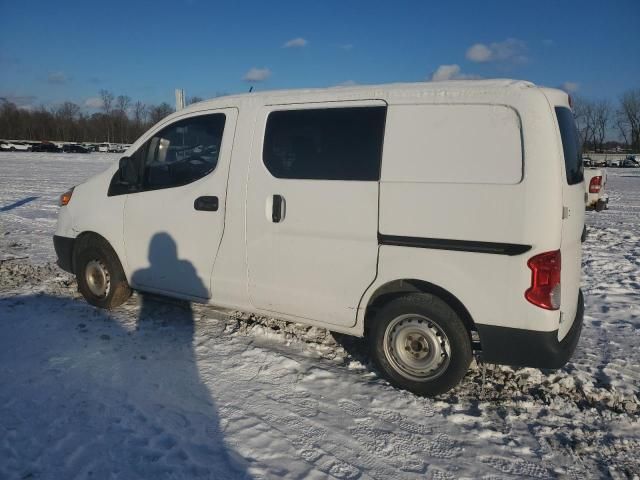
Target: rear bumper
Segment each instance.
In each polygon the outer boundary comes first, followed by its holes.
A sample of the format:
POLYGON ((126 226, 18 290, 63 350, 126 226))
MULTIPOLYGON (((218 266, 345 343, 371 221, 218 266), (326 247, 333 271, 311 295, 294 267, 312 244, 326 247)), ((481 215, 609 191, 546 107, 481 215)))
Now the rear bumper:
POLYGON ((548 369, 558 369, 565 365, 574 352, 581 334, 584 312, 584 302, 582 293, 580 290, 576 315, 570 330, 562 340, 558 341, 558 330, 545 332, 487 325, 477 325, 478 332, 482 348, 482 360, 488 363, 548 369))
POLYGON ((54 247, 57 257, 57 265, 64 270, 71 273, 74 273, 73 266, 73 250, 75 239, 73 238, 65 237, 54 235, 53 239, 54 247))
POLYGON ((608 202, 609 200, 608 195, 604 195, 603 197, 597 198, 594 199, 589 202, 586 207, 587 210, 596 210, 600 211, 605 209, 608 208, 608 202))

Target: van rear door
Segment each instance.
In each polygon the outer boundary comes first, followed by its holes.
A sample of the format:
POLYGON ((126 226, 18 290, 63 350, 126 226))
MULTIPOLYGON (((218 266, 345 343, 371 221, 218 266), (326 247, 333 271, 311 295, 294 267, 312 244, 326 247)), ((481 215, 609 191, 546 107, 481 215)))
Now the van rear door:
POLYGON ((574 320, 576 314, 579 294, 581 271, 581 256, 582 252, 581 237, 584 228, 585 208, 585 193, 583 167, 580 142, 573 113, 569 107, 567 94, 558 93, 564 101, 557 101, 552 103, 558 127, 558 133, 562 147, 564 178, 562 190, 563 203, 562 220, 561 258, 561 316, 558 337, 560 341, 569 330, 574 320))

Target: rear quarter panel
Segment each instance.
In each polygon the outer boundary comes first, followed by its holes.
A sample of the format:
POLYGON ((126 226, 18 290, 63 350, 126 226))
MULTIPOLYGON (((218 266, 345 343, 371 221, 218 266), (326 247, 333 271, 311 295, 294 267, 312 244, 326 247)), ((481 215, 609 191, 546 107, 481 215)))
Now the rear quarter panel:
MULTIPOLYGON (((463 303, 476 323, 551 332, 558 328, 560 312, 544 310, 534 306, 525 299, 524 294, 530 284, 531 272, 527 266, 527 260, 536 254, 560 248, 562 230, 562 170, 557 160, 555 125, 545 96, 537 87, 506 91, 504 95, 473 98, 480 104, 498 104, 517 111, 523 153, 513 160, 522 171, 521 178, 514 182, 506 181, 491 183, 485 178, 476 183, 415 181, 396 175, 387 175, 398 155, 414 155, 414 161, 424 161, 419 152, 398 148, 391 152, 385 147, 380 194, 380 233, 394 235, 524 244, 532 246, 528 252, 515 256, 384 246, 380 248, 378 277, 363 297, 359 311, 359 323, 363 322, 365 307, 376 289, 391 281, 406 278, 425 280, 447 290, 463 303)), ((477 162, 492 163, 480 147, 477 152, 477 162)), ((460 141, 465 141, 465 133, 460 131, 460 141)), ((469 97, 459 101, 469 103, 469 97)), ((420 153, 427 157, 429 151, 420 153)), ((493 147, 484 151, 494 151, 493 147)))

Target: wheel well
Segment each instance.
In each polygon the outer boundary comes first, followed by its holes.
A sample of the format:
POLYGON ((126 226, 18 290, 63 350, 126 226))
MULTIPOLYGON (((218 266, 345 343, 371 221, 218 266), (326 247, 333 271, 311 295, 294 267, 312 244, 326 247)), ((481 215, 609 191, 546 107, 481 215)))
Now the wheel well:
POLYGON ((385 304, 394 299, 404 294, 411 293, 427 293, 435 295, 448 304, 462 320, 474 343, 479 343, 477 336, 477 329, 472 317, 466 308, 458 298, 446 290, 436 285, 423 280, 413 279, 399 279, 383 285, 377 289, 369 300, 365 313, 365 323, 364 327, 366 332, 374 313, 385 304), (474 331, 476 334, 474 338, 474 331))
POLYGON ((81 247, 88 244, 92 239, 102 242, 107 246, 113 251, 115 256, 119 259, 115 251, 108 240, 99 234, 95 232, 91 231, 85 231, 78 235, 75 240, 74 245, 72 257, 72 268, 75 273, 76 269, 76 258, 80 250, 78 249, 81 247))

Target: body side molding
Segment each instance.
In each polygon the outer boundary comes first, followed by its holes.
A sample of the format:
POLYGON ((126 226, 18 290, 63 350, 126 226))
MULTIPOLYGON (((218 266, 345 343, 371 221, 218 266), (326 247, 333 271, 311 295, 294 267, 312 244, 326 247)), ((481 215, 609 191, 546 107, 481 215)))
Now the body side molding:
POLYGON ((401 236, 389 235, 378 233, 378 241, 380 245, 387 245, 434 249, 458 251, 493 254, 513 256, 522 254, 533 248, 529 245, 492 242, 460 240, 401 236))

